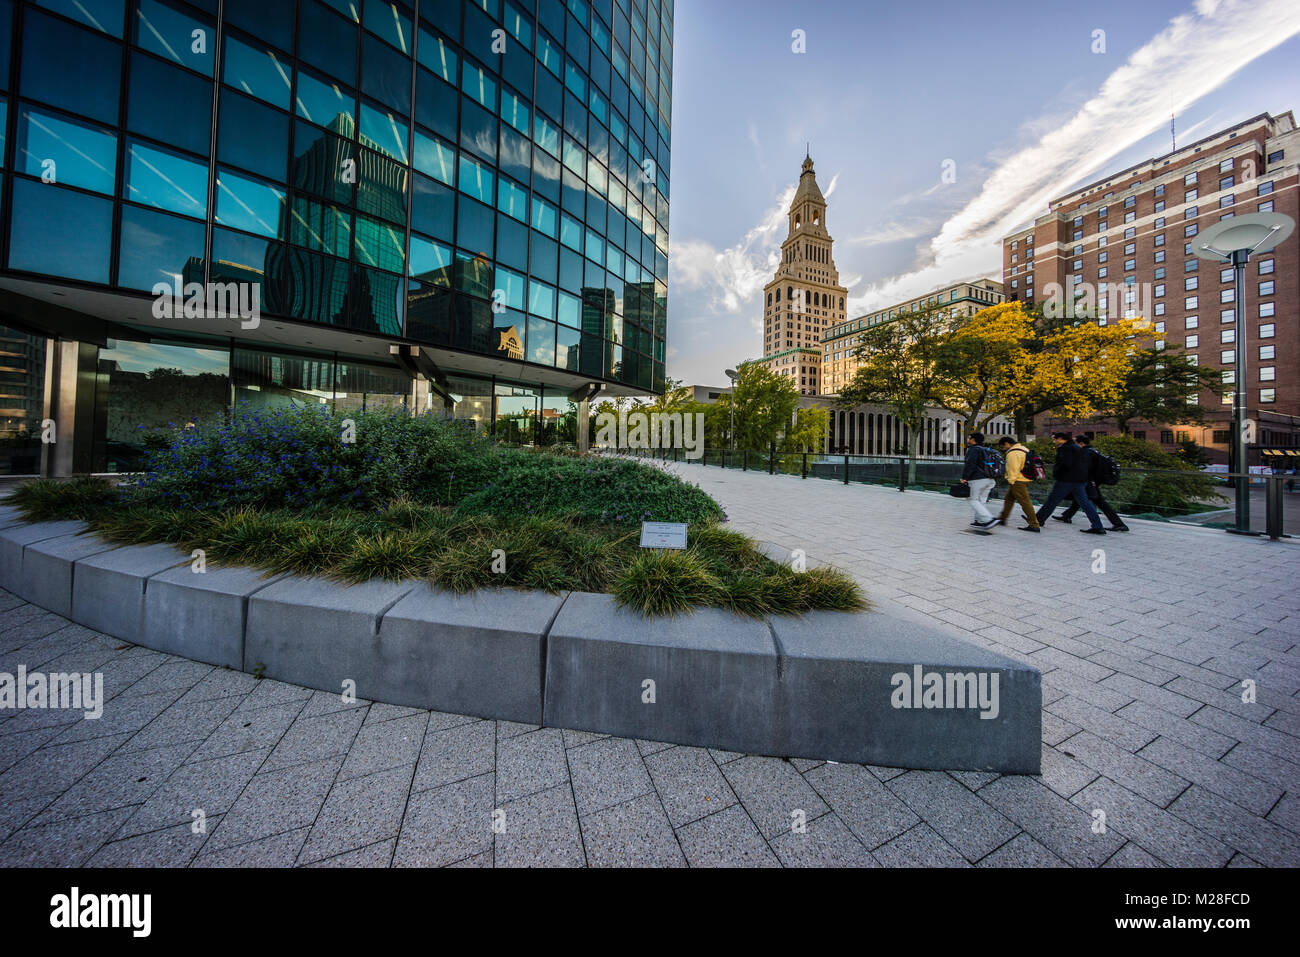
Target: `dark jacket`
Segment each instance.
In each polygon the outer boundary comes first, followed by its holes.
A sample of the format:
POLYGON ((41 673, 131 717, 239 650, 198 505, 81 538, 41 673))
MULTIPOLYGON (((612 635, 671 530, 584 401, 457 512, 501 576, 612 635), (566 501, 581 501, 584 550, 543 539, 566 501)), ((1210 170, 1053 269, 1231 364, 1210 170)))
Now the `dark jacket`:
POLYGON ((1072 442, 1067 442, 1057 448, 1053 471, 1054 481, 1070 483, 1085 483, 1089 481, 1090 459, 1085 449, 1072 442))
POLYGON ((980 445, 972 445, 967 447, 965 455, 963 471, 961 476, 963 480, 969 481, 977 479, 986 478, 982 465, 986 449, 980 445))

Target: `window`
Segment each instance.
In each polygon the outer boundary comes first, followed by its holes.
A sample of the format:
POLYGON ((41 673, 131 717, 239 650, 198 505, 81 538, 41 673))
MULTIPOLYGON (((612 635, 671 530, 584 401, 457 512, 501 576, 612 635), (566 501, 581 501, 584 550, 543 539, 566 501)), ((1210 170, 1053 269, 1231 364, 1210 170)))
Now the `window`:
POLYGON ((1220 290, 1220 303, 1230 303, 1235 302, 1235 288, 1226 289, 1220 290))
POLYGON ((1258 285, 1258 293, 1260 297, 1274 295, 1275 284, 1272 280, 1260 282, 1258 285))
POLYGON ((1259 377, 1260 381, 1274 381, 1276 377, 1274 366, 1264 366, 1259 369, 1259 377))
POLYGON ((1231 430, 1213 430, 1212 436, 1212 440, 1215 445, 1226 445, 1231 439, 1231 430))
POLYGON ((282 225, 281 209, 285 201, 285 189, 219 168, 217 179, 217 210, 215 221, 220 224, 273 238, 281 238, 282 225))
POLYGON ((151 291, 156 283, 183 281, 185 268, 191 260, 201 260, 204 254, 205 228, 203 223, 124 204, 122 209, 121 244, 118 280, 119 287, 151 291))
POLYGON ((211 133, 212 90, 210 81, 141 53, 132 52, 128 96, 127 126, 129 130, 205 156, 209 153, 211 133), (180 101, 186 104, 185 110, 177 111, 174 105, 180 101))
POLYGON ((1184 197, 1184 202, 1189 203, 1195 201, 1198 197, 1198 190, 1189 190, 1184 197))
MULTIPOLYGON (((290 80, 292 73, 292 64, 282 61, 279 54, 264 47, 251 45, 232 35, 226 35, 224 42, 224 59, 223 80, 226 84, 283 109, 290 109, 290 80)), ((408 98, 409 94, 409 74, 408 70, 408 98)))
POLYGON ((1198 297, 1195 296, 1185 298, 1185 309, 1190 311, 1198 308, 1198 297))
POLYGON ((184 6, 164 0, 139 0, 134 26, 134 38, 137 45, 163 58, 209 76, 213 75, 215 40, 215 29, 210 20, 191 15, 184 6), (196 48, 201 48, 202 52, 196 52, 196 48), (197 42, 201 36, 203 43, 197 42))
POLYGON ((1199 322, 1198 317, 1193 315, 1185 317, 1185 328, 1190 329, 1198 328, 1199 322))
POLYGON ((269 108, 254 100, 223 88, 219 107, 218 159, 282 182, 286 180, 289 143, 289 116, 269 108))
POLYGON ((1274 188, 1274 182, 1270 180, 1269 181, 1261 182, 1257 188, 1257 195, 1260 196, 1271 194, 1274 188))
POLYGON ((13 183, 13 212, 9 257, 9 267, 16 269, 106 284, 109 278, 109 253, 111 242, 112 202, 39 182, 15 179, 13 183))
POLYGON ((1198 231, 1198 225, 1193 223, 1184 228, 1184 236, 1187 237, 1195 236, 1198 231))
POLYGON ((1273 388, 1260 389, 1259 394, 1260 398, 1259 400, 1261 404, 1271 404, 1275 402, 1275 389, 1273 388))
POLYGON ((1141 441, 1146 441, 1146 432, 1139 430, 1132 433, 1134 439, 1141 441))
POLYGON ((1162 430, 1160 433, 1160 444, 1173 444, 1173 430, 1162 430))
POLYGON ((1190 348, 1195 348, 1199 346, 1199 335, 1188 335, 1185 339, 1185 347, 1190 348))
POLYGON ((1274 337, 1275 333, 1275 325, 1270 323, 1271 324, 1261 324, 1259 327, 1259 337, 1261 339, 1274 337))
POLYGON ((1264 318, 1273 317, 1275 314, 1275 302, 1259 303, 1259 317, 1264 318))
POLYGON ((114 189, 117 136, 112 132, 84 122, 68 119, 23 105, 19 112, 16 154, 19 169, 35 177, 47 176, 51 183, 74 186, 111 195, 114 189))
POLYGON ((1189 291, 1198 289, 1199 278, 1195 276, 1185 278, 1185 290, 1189 291))
POLYGON ((1197 272, 1199 269, 1199 260, 1193 258, 1185 261, 1184 264, 1184 273, 1197 272))
POLYGON ((299 59, 342 80, 349 85, 355 85, 357 81, 356 62, 359 30, 355 22, 338 15, 315 0, 302 0, 298 28, 298 53, 299 59))
POLYGON ((100 35, 33 11, 26 12, 22 38, 22 64, 20 87, 24 95, 37 98, 54 106, 107 123, 116 123, 121 83, 121 47, 100 35))
POLYGON ((1259 275, 1273 274, 1275 267, 1275 260, 1271 258, 1270 259, 1260 260, 1258 271, 1259 275))
POLYGON ((1221 320, 1221 323, 1231 323, 1235 321, 1235 310, 1231 309, 1221 310, 1220 316, 1221 320))
POLYGON ((1284 157, 1284 151, 1280 150, 1267 155, 1267 163, 1271 165, 1282 161, 1284 157))
POLYGON ((199 162, 175 152, 133 141, 128 144, 125 163, 124 197, 135 202, 200 218, 205 217, 207 212, 208 167, 206 162, 199 162))
POLYGON ((1271 360, 1275 358, 1275 347, 1271 345, 1259 347, 1259 360, 1271 360))
POLYGON ((1221 329, 1220 336, 1220 340, 1222 344, 1226 344, 1235 342, 1235 329, 1229 328, 1225 329, 1221 329))
POLYGON ((1273 199, 1257 204, 1257 211, 1262 213, 1267 212, 1272 212, 1274 209, 1274 204, 1273 199))

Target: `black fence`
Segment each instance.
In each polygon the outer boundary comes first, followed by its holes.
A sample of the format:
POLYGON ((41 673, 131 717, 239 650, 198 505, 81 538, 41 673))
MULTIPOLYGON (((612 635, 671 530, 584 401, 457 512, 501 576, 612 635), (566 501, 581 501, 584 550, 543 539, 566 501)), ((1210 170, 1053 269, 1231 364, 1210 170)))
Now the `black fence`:
MULTIPOLYGON (((1123 467, 1118 484, 1100 488, 1107 502, 1121 515, 1164 521, 1176 521, 1236 531, 1234 505, 1237 482, 1249 482, 1251 505, 1251 530, 1275 539, 1289 537, 1288 530, 1300 534, 1300 528, 1287 529, 1287 499, 1300 493, 1300 480, 1293 476, 1148 469, 1123 467)), ((907 457, 706 449, 692 460, 684 449, 626 450, 597 449, 593 451, 744 471, 752 471, 853 484, 868 484, 896 488, 899 492, 916 491, 945 492, 960 480, 963 464, 957 459, 917 458, 913 464, 907 457)), ((1029 492, 1037 504, 1045 501, 1052 485, 1051 477, 1031 483, 1029 492)), ((1005 494, 1005 483, 1001 481, 989 500, 1005 494)), ((1291 509, 1291 524, 1300 524, 1300 510, 1291 509)))

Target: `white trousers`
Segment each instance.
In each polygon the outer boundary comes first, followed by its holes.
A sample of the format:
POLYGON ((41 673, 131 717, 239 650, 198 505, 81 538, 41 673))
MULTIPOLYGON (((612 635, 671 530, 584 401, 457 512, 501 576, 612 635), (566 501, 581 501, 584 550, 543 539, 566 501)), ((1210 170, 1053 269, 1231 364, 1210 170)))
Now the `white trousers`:
POLYGON ((994 517, 986 504, 990 494, 996 485, 995 479, 982 478, 967 481, 971 492, 969 500, 977 522, 988 522, 994 517))

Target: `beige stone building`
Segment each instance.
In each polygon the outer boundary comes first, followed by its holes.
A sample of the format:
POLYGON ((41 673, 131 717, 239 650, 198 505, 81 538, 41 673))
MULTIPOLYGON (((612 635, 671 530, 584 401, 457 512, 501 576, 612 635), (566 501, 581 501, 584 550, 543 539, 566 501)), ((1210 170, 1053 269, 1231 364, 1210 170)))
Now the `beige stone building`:
POLYGON ((840 283, 832 253, 833 241, 826 224, 827 203, 816 181, 813 161, 808 155, 804 160, 798 187, 788 212, 788 235, 782 246, 781 262, 772 280, 764 289, 764 338, 762 363, 776 374, 790 376, 802 396, 822 394, 822 353, 820 345, 827 330, 844 321, 847 291, 840 283))
POLYGON ((1004 301, 1004 286, 991 278, 951 284, 934 291, 832 326, 823 333, 821 346, 823 394, 837 395, 852 379, 862 361, 855 355, 862 342, 863 332, 874 326, 894 320, 903 314, 932 306, 948 306, 954 318, 963 318, 1004 301))

